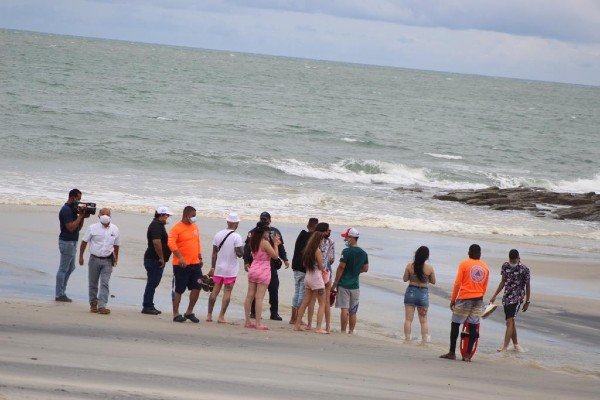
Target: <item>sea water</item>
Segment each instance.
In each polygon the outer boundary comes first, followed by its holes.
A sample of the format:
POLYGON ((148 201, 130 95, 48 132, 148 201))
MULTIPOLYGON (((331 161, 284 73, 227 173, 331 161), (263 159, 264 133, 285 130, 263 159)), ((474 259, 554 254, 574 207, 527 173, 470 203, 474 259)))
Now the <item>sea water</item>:
POLYGON ((205 216, 221 216, 231 209, 251 218, 266 209, 279 221, 303 222, 311 215, 334 223, 481 237, 499 237, 529 243, 541 243, 589 253, 600 252, 599 223, 542 219, 525 212, 501 212, 431 199, 434 194, 453 189, 530 186, 568 192, 600 191, 599 127, 600 87, 506 79, 265 56, 0 30, 0 203, 59 205, 73 186, 84 191, 84 199, 124 210, 149 211, 161 203, 178 210, 191 203, 205 216))

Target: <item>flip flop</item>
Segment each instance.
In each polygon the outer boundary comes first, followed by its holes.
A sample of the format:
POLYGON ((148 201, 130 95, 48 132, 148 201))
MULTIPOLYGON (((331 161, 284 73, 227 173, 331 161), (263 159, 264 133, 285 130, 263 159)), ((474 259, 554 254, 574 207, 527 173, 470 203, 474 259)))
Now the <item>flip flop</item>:
POLYGON ((265 331, 267 331, 271 329, 267 326, 263 325, 256 325, 255 329, 265 331))
POLYGON ((493 304, 494 303, 489 303, 486 307, 482 314, 482 318, 485 319, 491 315, 497 308, 497 305, 493 304))
POLYGON ((250 329, 256 329, 256 324, 252 323, 248 324, 247 324, 243 327, 250 329))

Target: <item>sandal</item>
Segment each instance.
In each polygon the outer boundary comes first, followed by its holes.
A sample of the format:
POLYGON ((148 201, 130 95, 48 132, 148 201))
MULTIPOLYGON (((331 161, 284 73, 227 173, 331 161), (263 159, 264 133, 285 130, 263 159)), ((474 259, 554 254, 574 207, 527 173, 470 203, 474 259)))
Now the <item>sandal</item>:
POLYGON ((439 358, 454 360, 456 360, 456 355, 454 353, 450 353, 450 352, 440 356, 439 358))
POLYGON ((256 324, 255 329, 265 331, 267 331, 271 329, 267 326, 263 325, 257 325, 256 324))
POLYGON ((174 323, 175 322, 179 322, 182 323, 186 321, 186 318, 181 315, 178 315, 173 318, 174 323))

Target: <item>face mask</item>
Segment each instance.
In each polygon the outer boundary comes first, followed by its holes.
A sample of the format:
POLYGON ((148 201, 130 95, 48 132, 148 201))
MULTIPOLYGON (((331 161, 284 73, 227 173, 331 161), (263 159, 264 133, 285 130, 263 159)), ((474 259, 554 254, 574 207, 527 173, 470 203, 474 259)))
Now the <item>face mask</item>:
POLYGON ((195 223, 197 221, 197 217, 193 216, 195 217, 190 217, 189 220, 191 223, 195 223))
POLYGON ((345 241, 345 246, 346 248, 350 248, 351 246, 351 244, 347 241, 345 241))
POLYGON ((101 223, 104 225, 108 225, 110 223, 111 217, 107 215, 101 215, 99 218, 101 223))

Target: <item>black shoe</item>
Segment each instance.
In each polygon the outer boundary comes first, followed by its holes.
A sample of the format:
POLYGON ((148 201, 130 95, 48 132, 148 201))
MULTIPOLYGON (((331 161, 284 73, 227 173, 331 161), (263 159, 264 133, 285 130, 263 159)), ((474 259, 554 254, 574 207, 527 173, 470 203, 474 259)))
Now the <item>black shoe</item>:
POLYGON ((161 314, 163 312, 153 307, 152 308, 157 314, 161 314))
POLYGON ((182 323, 186 321, 186 318, 181 315, 178 315, 173 318, 174 323, 175 322, 179 322, 182 323))
POLYGON ((255 319, 256 317, 255 313, 251 313, 250 316, 251 319, 255 319))
POLYGON ((55 297, 55 301, 62 302, 72 302, 72 299, 71 299, 65 295, 62 295, 58 297, 55 297))
POLYGON ((141 312, 143 314, 153 315, 157 315, 159 314, 158 310, 156 310, 152 308, 143 308, 141 312))
POLYGON ((272 314, 270 318, 272 320, 281 321, 282 319, 282 317, 278 314, 272 314))
POLYGON ((192 313, 190 314, 186 314, 184 315, 185 319, 187 319, 195 323, 199 323, 201 321, 194 315, 196 314, 192 313))

